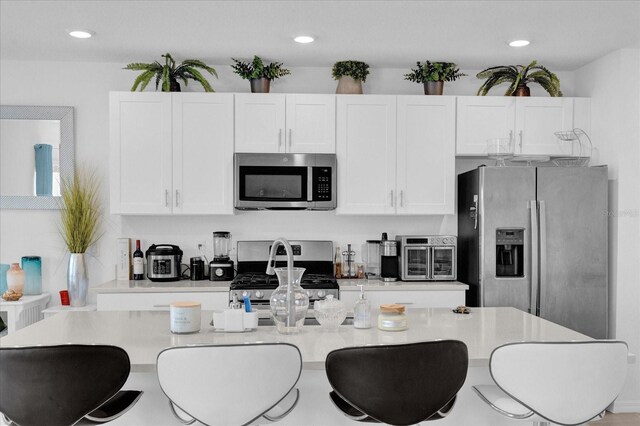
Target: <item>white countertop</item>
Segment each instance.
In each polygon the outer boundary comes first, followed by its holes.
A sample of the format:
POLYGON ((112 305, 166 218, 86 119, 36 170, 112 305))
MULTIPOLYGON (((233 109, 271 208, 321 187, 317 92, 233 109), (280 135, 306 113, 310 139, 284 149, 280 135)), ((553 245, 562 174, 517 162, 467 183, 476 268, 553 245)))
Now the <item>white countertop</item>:
POLYGON ((91 288, 89 290, 99 294, 106 293, 153 293, 176 292, 228 292, 231 281, 215 281, 203 280, 197 281, 185 280, 165 282, 155 282, 148 280, 113 280, 91 288))
POLYGON ((379 280, 365 279, 342 279, 338 281, 340 287, 340 291, 360 291, 358 285, 364 285, 365 291, 423 291, 464 291, 468 289, 469 285, 456 281, 406 281, 384 282, 379 280))
MULTIPOLYGON (((169 311, 126 311, 62 312, 0 339, 0 346, 52 345, 69 343, 88 344, 109 344, 123 347, 130 356, 133 371, 155 371, 157 354, 166 347, 193 344, 236 344, 256 342, 288 342, 300 347, 305 369, 324 369, 325 358, 331 350, 351 346, 383 344, 396 344, 438 339, 457 339, 467 343, 470 362, 470 366, 487 366, 492 349, 502 344, 517 341, 540 340, 560 341, 565 340, 592 340, 589 337, 513 308, 472 308, 472 313, 467 315, 455 314, 449 309, 443 308, 407 309, 409 330, 397 332, 380 331, 376 328, 363 330, 344 325, 336 331, 330 331, 318 326, 304 326, 300 334, 294 335, 280 335, 273 326, 260 326, 257 330, 244 333, 231 333, 217 332, 209 325, 212 315, 211 311, 203 311, 201 329, 199 333, 176 335, 169 332, 169 311)), ((372 319, 373 324, 377 323, 375 313, 372 319)))

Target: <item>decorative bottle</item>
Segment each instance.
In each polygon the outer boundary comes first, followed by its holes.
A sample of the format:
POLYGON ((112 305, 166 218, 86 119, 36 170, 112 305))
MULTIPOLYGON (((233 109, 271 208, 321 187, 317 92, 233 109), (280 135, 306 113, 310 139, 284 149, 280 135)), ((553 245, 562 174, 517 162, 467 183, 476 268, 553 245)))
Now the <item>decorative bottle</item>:
POLYGON ((342 278, 342 257, 341 253, 340 248, 341 247, 337 246, 334 260, 335 264, 335 278, 338 279, 342 278))
POLYGON ((140 248, 140 240, 136 240, 136 249, 133 254, 133 280, 144 280, 144 269, 143 254, 140 248))

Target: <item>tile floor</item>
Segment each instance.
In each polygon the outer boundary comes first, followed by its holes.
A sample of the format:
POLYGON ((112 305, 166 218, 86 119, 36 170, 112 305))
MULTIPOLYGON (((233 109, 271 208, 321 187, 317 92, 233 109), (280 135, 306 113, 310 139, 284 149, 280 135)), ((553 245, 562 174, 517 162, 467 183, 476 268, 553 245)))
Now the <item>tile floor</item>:
POLYGON ((640 413, 623 413, 615 414, 607 412, 605 416, 602 420, 595 422, 588 423, 589 426, 621 426, 640 425, 640 413))

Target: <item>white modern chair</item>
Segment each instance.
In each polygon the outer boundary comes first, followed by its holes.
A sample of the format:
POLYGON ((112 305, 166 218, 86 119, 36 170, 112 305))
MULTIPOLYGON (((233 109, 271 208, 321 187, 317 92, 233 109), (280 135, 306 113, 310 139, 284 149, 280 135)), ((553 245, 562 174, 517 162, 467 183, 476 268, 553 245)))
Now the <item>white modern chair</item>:
POLYGON ((299 350, 296 346, 285 343, 254 343, 256 344, 183 346, 164 349, 157 357, 157 373, 161 389, 168 398, 171 409, 178 419, 185 424, 192 424, 195 420, 207 425, 247 425, 259 419, 277 421, 291 412, 297 403, 299 396, 299 391, 295 386, 300 377, 302 368, 302 358, 299 350))
POLYGON ((552 342, 527 342, 506 344, 497 348, 492 352, 490 360, 490 373, 496 385, 477 385, 472 388, 487 404, 500 413, 511 418, 537 422, 541 424, 553 423, 564 425, 580 425, 602 417, 606 408, 616 399, 624 384, 627 371, 627 357, 628 349, 625 342, 609 340, 552 342))

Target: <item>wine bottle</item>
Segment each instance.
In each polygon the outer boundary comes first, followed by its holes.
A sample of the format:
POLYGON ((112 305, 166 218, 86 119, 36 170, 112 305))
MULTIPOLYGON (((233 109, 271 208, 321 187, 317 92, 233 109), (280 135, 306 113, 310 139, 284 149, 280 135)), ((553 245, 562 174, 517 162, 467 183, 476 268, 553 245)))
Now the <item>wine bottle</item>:
POLYGON ((144 269, 143 254, 140 248, 140 240, 136 240, 136 249, 133 254, 133 280, 144 280, 144 269))

